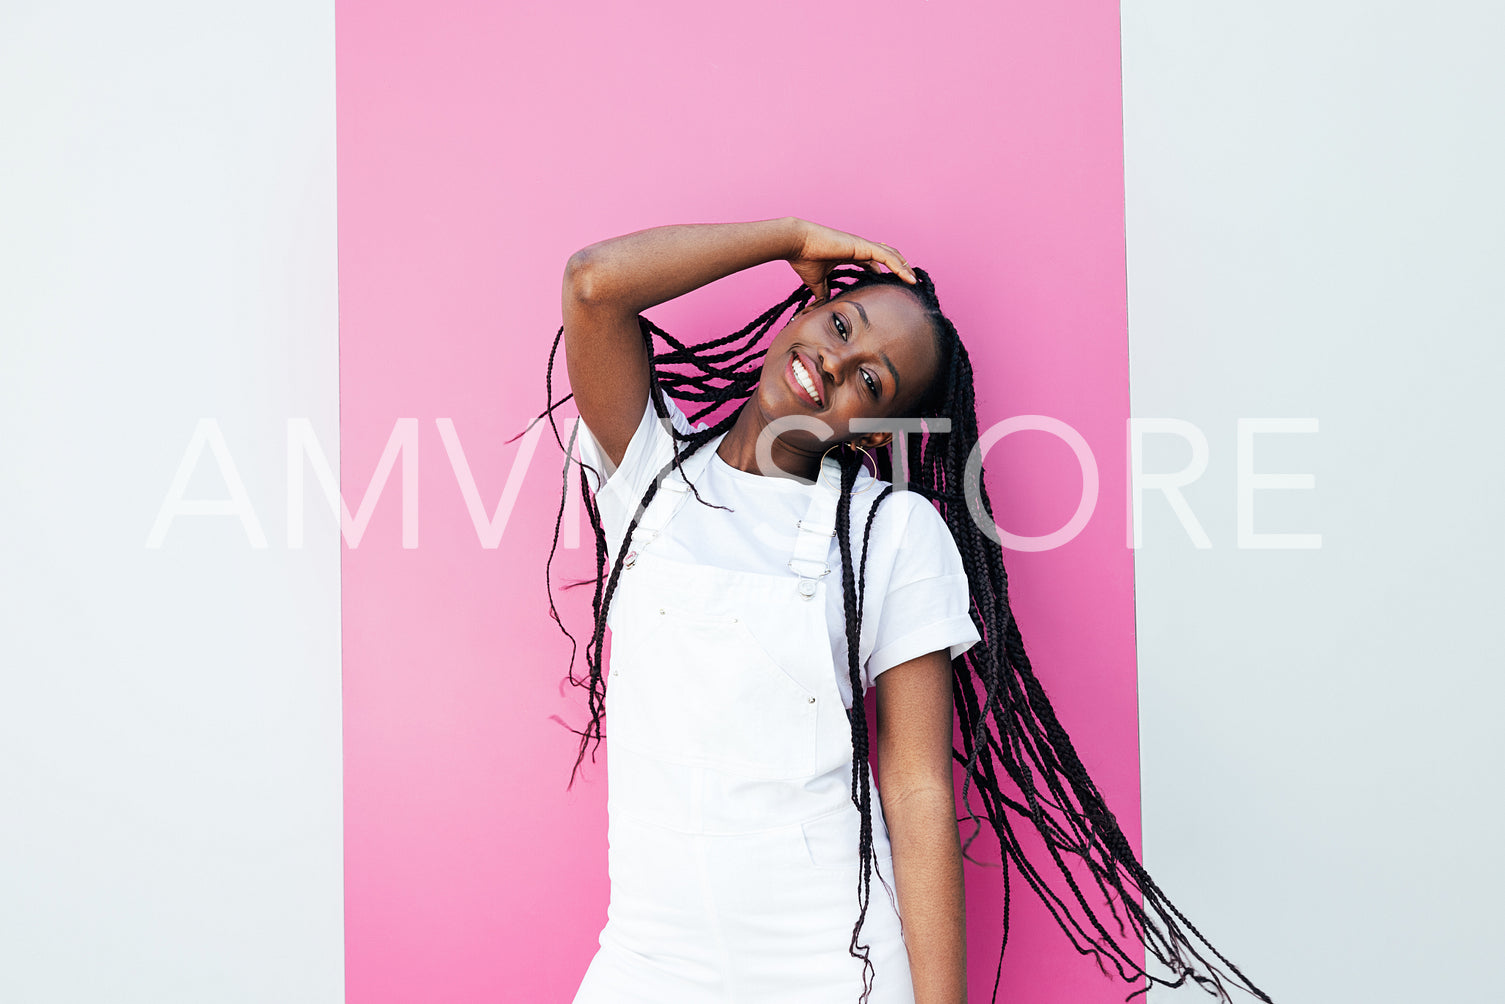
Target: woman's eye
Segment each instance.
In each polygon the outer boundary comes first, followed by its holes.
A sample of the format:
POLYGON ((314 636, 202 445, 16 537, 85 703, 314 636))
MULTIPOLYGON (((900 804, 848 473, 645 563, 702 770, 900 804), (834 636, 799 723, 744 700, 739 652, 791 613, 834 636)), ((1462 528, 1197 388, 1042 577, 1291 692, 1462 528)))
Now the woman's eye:
MULTIPOLYGON (((833 314, 833 322, 844 341, 847 340, 848 329, 844 318, 839 314, 833 314)), ((864 370, 862 376, 864 382, 874 397, 879 397, 880 389, 875 380, 864 370)))

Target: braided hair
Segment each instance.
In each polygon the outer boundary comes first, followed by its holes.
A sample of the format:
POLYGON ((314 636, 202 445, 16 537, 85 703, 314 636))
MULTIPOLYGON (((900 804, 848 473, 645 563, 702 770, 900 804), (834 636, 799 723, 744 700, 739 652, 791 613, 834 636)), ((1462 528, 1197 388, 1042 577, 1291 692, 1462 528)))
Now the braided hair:
MULTIPOLYGON (((1271 1001, 1172 904, 1137 859, 1116 818, 1085 768, 1032 668, 1008 600, 1008 581, 1000 546, 973 521, 966 503, 968 492, 994 517, 980 467, 974 484, 964 485, 968 459, 979 439, 971 361, 953 323, 942 311, 930 275, 916 266, 914 286, 892 274, 839 266, 827 277, 833 294, 881 284, 897 285, 915 297, 936 340, 938 364, 934 377, 910 414, 950 418, 950 432, 929 432, 914 451, 908 435, 870 451, 882 480, 891 481, 896 450, 902 450, 909 488, 936 503, 961 553, 969 585, 972 618, 982 640, 952 661, 952 690, 963 746, 951 754, 965 769, 961 801, 975 829, 962 847, 965 854, 982 825, 968 798, 975 787, 1005 856, 1003 936, 992 998, 996 1001, 1008 937, 1009 859, 1082 955, 1090 955, 1106 976, 1105 960, 1127 984, 1148 980, 1125 1000, 1147 993, 1153 983, 1176 988, 1191 979, 1222 1001, 1230 1001, 1220 972, 1181 931, 1180 921, 1259 1001, 1271 1001), (1083 862, 1106 902, 1119 935, 1142 943, 1176 975, 1169 981, 1143 970, 1106 929, 1065 860, 1066 853, 1083 862), (1041 838, 1054 866, 1051 883, 1025 855, 1016 828, 1022 823, 1041 838), (1063 881, 1086 920, 1085 926, 1053 884, 1063 881)), ((666 473, 735 424, 741 407, 702 429, 683 434, 669 422, 664 388, 689 407, 704 405, 688 417, 691 425, 728 402, 746 403, 758 384, 766 349, 758 346, 786 310, 805 306, 813 292, 803 285, 737 332, 689 348, 640 314, 638 321, 649 358, 651 404, 677 445, 673 456, 650 483, 629 525, 608 576, 606 535, 582 468, 579 482, 596 543, 596 577, 567 584, 566 588, 593 583, 594 629, 585 653, 589 675, 583 680, 573 675, 575 637, 562 625, 550 591, 550 614, 573 643, 568 683, 586 688, 590 723, 583 729, 570 787, 592 740, 599 746, 604 702, 603 652, 607 610, 638 523, 666 473), (654 335, 669 347, 655 353, 654 335)), ((852 706, 848 711, 853 744, 851 799, 861 813, 859 911, 848 952, 864 961, 863 1003, 870 993, 872 964, 857 937, 866 915, 873 862, 868 730, 858 664, 868 540, 878 507, 894 490, 890 483, 876 497, 867 515, 860 558, 854 563, 851 544, 851 496, 863 455, 844 441, 839 451, 841 492, 836 514, 852 706)), ((566 447, 553 420, 553 389, 554 360, 564 329, 560 327, 549 356, 546 415, 565 457, 565 488, 575 438, 566 447)), ((549 564, 556 549, 565 506, 562 497, 549 564)))

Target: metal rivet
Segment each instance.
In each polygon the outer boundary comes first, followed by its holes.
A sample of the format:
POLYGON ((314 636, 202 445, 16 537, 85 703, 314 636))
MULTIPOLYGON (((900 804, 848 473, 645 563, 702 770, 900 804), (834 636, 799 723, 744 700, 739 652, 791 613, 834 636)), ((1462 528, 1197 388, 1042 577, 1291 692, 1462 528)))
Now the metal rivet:
POLYGON ((659 612, 661 615, 666 613, 664 608, 659 608, 659 612))
POLYGON ((816 702, 816 698, 814 697, 809 697, 807 703, 811 703, 812 704, 816 702))

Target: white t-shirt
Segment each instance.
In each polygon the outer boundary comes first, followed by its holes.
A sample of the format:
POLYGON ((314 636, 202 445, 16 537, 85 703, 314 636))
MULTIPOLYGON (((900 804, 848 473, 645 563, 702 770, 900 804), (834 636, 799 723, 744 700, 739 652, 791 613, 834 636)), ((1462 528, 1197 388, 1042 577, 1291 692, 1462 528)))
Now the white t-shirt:
MULTIPOLYGON (((947 524, 930 501, 915 491, 892 492, 878 509, 868 546, 859 655, 864 693, 884 670, 930 652, 946 649, 953 660, 981 639, 969 615, 970 595, 962 559, 947 524)), ((765 476, 736 469, 713 453, 695 484, 702 498, 734 511, 713 509, 689 497, 654 546, 667 558, 741 571, 791 576, 787 563, 795 548, 796 522, 806 514, 814 487, 780 476, 765 476)), ((607 475, 604 488, 593 471, 586 471, 608 543, 610 562, 618 555, 626 526, 657 472, 674 457, 674 442, 659 420, 650 400, 620 464, 616 470, 587 426, 580 422, 580 459, 607 475)), ((852 704, 838 542, 832 537, 827 564, 833 569, 826 592, 828 625, 839 691, 847 708, 852 704)), ((890 482, 872 478, 865 470, 858 473, 851 505, 851 552, 855 575, 860 567, 864 529, 874 499, 890 482)), ((683 436, 706 425, 691 426, 683 411, 666 395, 671 421, 683 436)))

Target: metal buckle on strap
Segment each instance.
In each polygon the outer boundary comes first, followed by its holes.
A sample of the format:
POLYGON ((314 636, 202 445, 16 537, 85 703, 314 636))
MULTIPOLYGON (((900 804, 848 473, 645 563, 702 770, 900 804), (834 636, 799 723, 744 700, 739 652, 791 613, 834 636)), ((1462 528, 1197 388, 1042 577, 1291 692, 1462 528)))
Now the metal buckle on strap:
POLYGON ((833 571, 829 566, 825 567, 817 575, 809 576, 794 568, 794 558, 787 561, 788 566, 799 575, 800 579, 798 589, 804 599, 811 599, 815 595, 818 580, 833 571))
MULTIPOLYGON (((810 532, 822 532, 816 527, 810 527, 808 528, 803 526, 803 519, 797 521, 797 530, 807 530, 810 532)), ((834 528, 830 531, 829 536, 834 537, 836 536, 836 531, 834 528)))
MULTIPOLYGON (((659 530, 650 528, 635 531, 634 536, 635 542, 644 545, 653 541, 659 535, 659 530)), ((638 556, 638 552, 635 548, 626 554, 622 561, 622 567, 624 571, 633 567, 638 556)))

